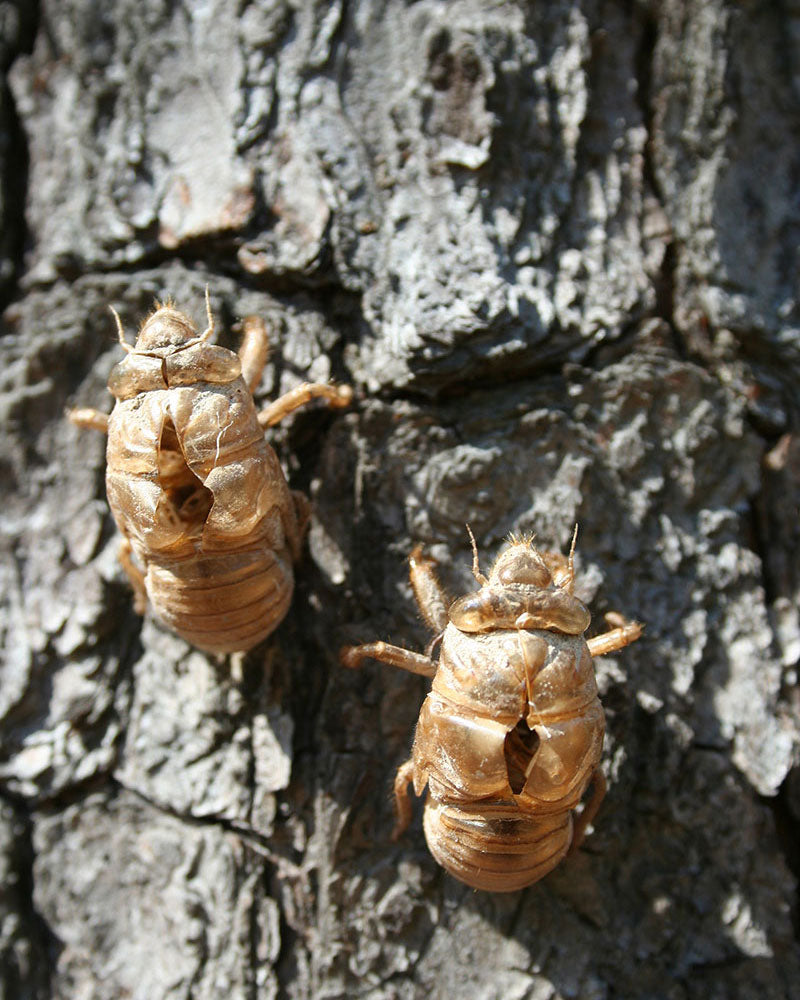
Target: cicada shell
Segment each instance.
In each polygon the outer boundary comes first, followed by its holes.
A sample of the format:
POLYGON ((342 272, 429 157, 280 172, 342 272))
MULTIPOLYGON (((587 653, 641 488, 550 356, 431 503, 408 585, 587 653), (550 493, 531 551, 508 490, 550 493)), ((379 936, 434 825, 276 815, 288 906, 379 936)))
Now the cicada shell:
POLYGON ((448 605, 430 562, 419 547, 411 554, 411 583, 422 614, 441 639, 439 660, 380 642, 342 649, 342 664, 356 668, 367 656, 434 679, 420 714, 410 760, 400 767, 395 782, 399 837, 410 821, 409 782, 418 796, 428 786, 423 822, 428 847, 436 860, 455 877, 477 889, 500 892, 517 890, 538 881, 579 845, 604 796, 607 785, 600 767, 605 721, 596 686, 592 657, 622 648, 640 637, 642 626, 609 615, 616 627, 588 641, 583 636, 590 623, 590 612, 574 594, 573 547, 568 558, 556 553, 540 552, 526 539, 512 539, 486 578, 480 573, 476 550, 473 569, 481 588, 448 605), (583 801, 590 784, 594 790, 587 801, 583 801))
POLYGON ((117 313, 118 336, 127 356, 113 368, 107 384, 116 401, 110 416, 81 408, 68 414, 74 423, 108 432, 106 484, 109 505, 122 537, 120 558, 134 588, 140 613, 149 601, 163 623, 198 648, 216 653, 248 650, 273 631, 286 614, 293 593, 293 570, 309 515, 306 497, 290 490, 274 450, 266 443, 263 430, 312 397, 321 396, 332 405, 346 405, 352 397, 348 386, 304 384, 258 413, 251 395, 262 373, 268 350, 266 327, 257 316, 243 320, 244 341, 238 354, 208 342, 214 326, 207 294, 208 328, 200 335, 190 319, 171 305, 160 306, 144 321, 133 347, 126 343, 117 313))

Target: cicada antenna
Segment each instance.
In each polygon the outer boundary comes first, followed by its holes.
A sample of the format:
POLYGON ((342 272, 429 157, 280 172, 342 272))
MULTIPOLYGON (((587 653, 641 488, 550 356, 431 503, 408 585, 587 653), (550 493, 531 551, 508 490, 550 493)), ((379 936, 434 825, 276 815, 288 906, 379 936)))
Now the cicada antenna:
POLYGON ((113 306, 108 306, 115 319, 117 328, 118 339, 123 349, 126 353, 132 353, 135 349, 132 345, 128 343, 125 337, 123 326, 119 315, 113 306))
POLYGON ((199 339, 202 341, 208 340, 213 334, 215 326, 211 307, 208 283, 205 288, 205 298, 208 326, 206 330, 201 334, 199 339))
POLYGON ((568 580, 565 589, 571 594, 573 590, 575 576, 574 565, 574 557, 578 532, 578 522, 574 527, 568 558, 568 580))
POLYGON ((466 528, 470 538, 473 555, 473 560, 472 573, 478 583, 482 586, 488 584, 488 580, 481 572, 479 566, 479 561, 477 545, 474 535, 469 525, 467 523, 466 528))

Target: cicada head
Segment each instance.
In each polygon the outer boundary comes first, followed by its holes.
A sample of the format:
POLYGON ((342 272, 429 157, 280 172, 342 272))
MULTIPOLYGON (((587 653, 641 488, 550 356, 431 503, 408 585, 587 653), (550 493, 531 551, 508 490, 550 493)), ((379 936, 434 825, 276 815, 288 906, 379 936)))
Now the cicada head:
POLYGON ((150 352, 171 347, 180 347, 198 339, 199 335, 193 323, 184 313, 169 305, 158 306, 144 322, 137 336, 135 347, 136 352, 150 352))
POLYGON ((488 578, 479 577, 484 581, 481 589, 456 600, 449 609, 449 619, 459 629, 466 632, 480 632, 506 628, 549 629, 571 634, 580 634, 589 626, 590 616, 584 604, 572 595, 572 560, 556 559, 549 553, 541 553, 532 544, 531 539, 512 539, 510 545, 498 556, 488 578))
POLYGON ((524 584, 544 589, 553 585, 553 579, 551 573, 541 554, 529 542, 512 540, 511 545, 500 553, 493 566, 489 578, 490 585, 524 584))

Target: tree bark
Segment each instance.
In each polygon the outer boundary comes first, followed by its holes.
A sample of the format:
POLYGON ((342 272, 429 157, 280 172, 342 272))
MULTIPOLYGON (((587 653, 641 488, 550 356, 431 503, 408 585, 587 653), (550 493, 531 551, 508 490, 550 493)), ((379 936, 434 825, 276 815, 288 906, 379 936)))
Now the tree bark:
POLYGON ((584 0, 538 3, 468 0, 118 0, 2 1, 0 187, 2 590, 0 619, 0 999, 497 998, 800 998, 800 695, 800 522, 800 307, 798 303, 800 6, 788 0, 584 0), (610 791, 583 848, 533 888, 503 896, 472 891, 446 875, 426 852, 418 804, 409 832, 392 843, 391 778, 408 753, 427 681, 373 663, 351 673, 337 664, 341 644, 382 639, 422 650, 429 639, 407 585, 406 555, 422 542, 453 597, 474 589, 467 522, 487 567, 509 532, 535 532, 539 546, 564 550, 578 522, 578 591, 595 616, 614 609, 647 625, 638 644, 595 662, 607 720, 604 764, 610 791), (244 657, 208 657, 134 611, 104 493, 104 440, 65 421, 67 405, 111 407, 104 380, 121 355, 108 305, 116 307, 130 336, 155 299, 169 297, 201 323, 206 284, 225 346, 237 346, 236 320, 258 313, 271 329, 272 357, 255 397, 261 405, 306 379, 351 382, 357 398, 348 413, 311 409, 270 434, 293 488, 309 492, 315 508, 292 607, 277 633, 244 657))

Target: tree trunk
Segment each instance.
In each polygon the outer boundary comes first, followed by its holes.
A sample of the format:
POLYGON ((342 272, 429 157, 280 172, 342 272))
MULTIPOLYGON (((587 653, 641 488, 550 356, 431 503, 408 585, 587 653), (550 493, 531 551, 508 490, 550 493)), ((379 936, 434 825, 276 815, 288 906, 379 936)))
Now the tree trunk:
POLYGON ((800 6, 790 0, 532 1, 346 0, 3 0, 0 211, 2 554, 0 701, 0 997, 4 1000, 316 998, 513 1000, 557 998, 800 998, 800 830, 799 308, 800 6), (418 650, 428 642, 407 582, 407 553, 422 542, 453 597, 473 589, 468 522, 486 568, 510 532, 536 532, 537 546, 564 551, 578 522, 578 594, 593 608, 595 633, 610 609, 646 623, 641 641, 595 663, 607 720, 604 761, 610 791, 583 848, 534 887, 500 896, 471 890, 439 869, 424 845, 419 802, 407 834, 392 843, 392 778, 408 751, 427 681, 375 663, 347 672, 337 662, 341 644, 384 639, 418 650), (315 509, 289 615, 272 637, 245 656, 209 657, 134 611, 103 486, 104 440, 65 421, 67 405, 111 407, 104 381, 122 355, 107 306, 115 306, 130 337, 155 300, 170 297, 200 323, 206 285, 224 346, 237 346, 236 320, 257 313, 272 332, 271 360, 255 395, 260 405, 305 379, 351 382, 357 398, 346 413, 310 408, 270 434, 293 488, 309 492, 315 509))

